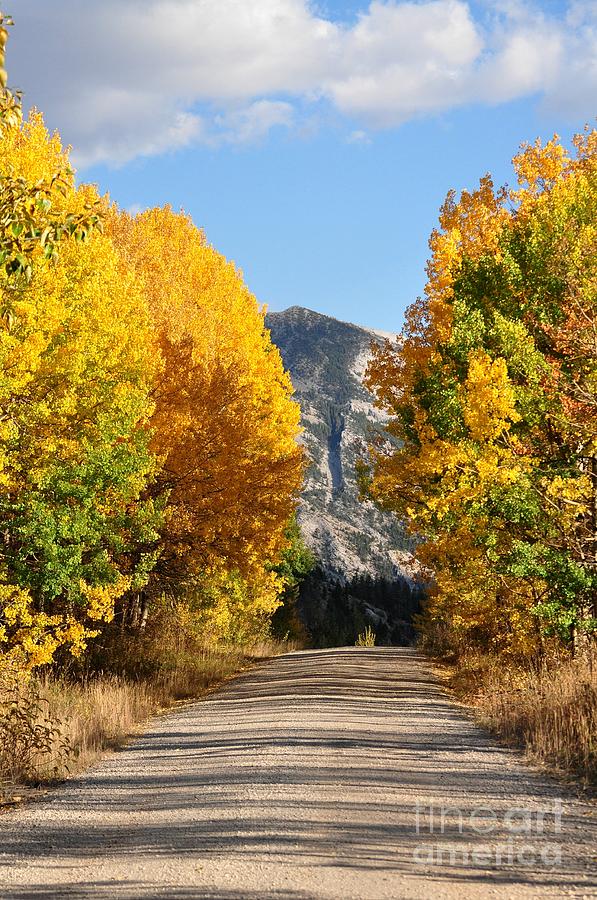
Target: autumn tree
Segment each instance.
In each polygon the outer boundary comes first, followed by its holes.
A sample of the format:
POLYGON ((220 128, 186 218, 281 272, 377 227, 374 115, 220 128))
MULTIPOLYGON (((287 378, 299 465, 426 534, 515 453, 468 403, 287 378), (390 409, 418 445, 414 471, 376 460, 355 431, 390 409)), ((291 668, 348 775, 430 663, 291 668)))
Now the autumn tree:
POLYGON ((369 492, 381 503, 396 511, 423 538, 419 555, 435 572, 436 587, 428 606, 426 629, 441 628, 453 647, 472 642, 520 653, 536 652, 549 632, 569 642, 575 633, 592 631, 595 625, 595 353, 595 131, 576 138, 575 158, 556 140, 523 148, 514 161, 519 181, 516 191, 496 190, 487 176, 475 192, 449 196, 441 212, 439 229, 432 234, 427 294, 409 309, 403 339, 375 351, 367 381, 392 417, 389 429, 395 440, 392 450, 377 448, 369 492))
MULTIPOLYGON (((78 186, 58 136, 49 135, 38 112, 24 123, 19 96, 8 91, 4 69, 0 67, 0 528, 3 550, 0 571, 0 648, 3 663, 28 668, 51 661, 60 646, 79 654, 88 636, 113 617, 115 604, 138 624, 144 621, 150 573, 158 563, 152 589, 175 598, 194 595, 186 607, 196 625, 227 640, 242 640, 266 627, 285 582, 275 566, 287 542, 285 532, 302 478, 302 454, 296 441, 299 415, 287 374, 264 326, 263 314, 234 266, 212 249, 188 218, 166 209, 150 211, 134 219, 111 208, 92 186, 78 186)), ((0 55, 3 59, 9 20, 0 15, 0 55)))
POLYGON ((25 124, 17 121, 4 129, 0 139, 1 274, 2 319, 0 330, 0 530, 3 539, 0 578, 0 646, 3 663, 29 667, 48 662, 61 645, 79 653, 100 622, 111 619, 115 599, 145 579, 154 557, 133 557, 129 551, 140 541, 156 540, 159 515, 152 501, 140 502, 140 496, 156 465, 149 447, 150 390, 155 364, 146 304, 142 294, 109 240, 98 228, 101 203, 92 187, 77 188, 58 136, 50 136, 37 112, 25 124))
MULTIPOLYGON (((168 498, 168 510, 154 583, 154 592, 176 592, 190 585, 215 609, 222 623, 227 615, 220 600, 230 585, 229 596, 239 598, 259 618, 262 612, 271 613, 277 604, 281 581, 271 567, 285 545, 285 529, 294 509, 302 478, 302 453, 296 441, 299 428, 299 407, 291 400, 291 382, 264 326, 264 314, 234 265, 213 249, 187 216, 167 208, 149 210, 135 217, 112 210, 107 230, 118 246, 125 264, 133 268, 151 311, 156 352, 164 360, 153 387, 152 448, 162 464, 152 492, 168 498)), ((231 631, 229 624, 218 629, 223 635, 231 631)))

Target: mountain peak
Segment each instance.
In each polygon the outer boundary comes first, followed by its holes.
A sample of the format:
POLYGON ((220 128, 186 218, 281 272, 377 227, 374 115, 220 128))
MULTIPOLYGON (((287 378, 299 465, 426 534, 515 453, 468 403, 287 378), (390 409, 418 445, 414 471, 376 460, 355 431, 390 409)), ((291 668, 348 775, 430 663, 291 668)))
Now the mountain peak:
POLYGON ((380 510, 371 503, 360 501, 355 468, 358 459, 366 456, 370 432, 383 429, 383 418, 363 384, 363 375, 375 344, 379 344, 384 336, 371 330, 297 305, 281 312, 267 313, 266 323, 289 371, 302 412, 303 441, 311 460, 299 511, 299 519, 306 541, 327 571, 340 578, 349 579, 360 573, 391 578, 405 574, 403 563, 407 555, 396 553, 394 548, 408 549, 409 542, 393 515, 380 510))
POLYGON ((266 317, 274 321, 284 320, 297 322, 301 321, 306 325, 313 326, 318 324, 322 326, 328 323, 330 327, 338 326, 341 330, 350 329, 356 329, 367 334, 384 339, 395 339, 396 333, 381 330, 341 320, 327 314, 297 305, 293 305, 284 310, 268 312, 266 317))

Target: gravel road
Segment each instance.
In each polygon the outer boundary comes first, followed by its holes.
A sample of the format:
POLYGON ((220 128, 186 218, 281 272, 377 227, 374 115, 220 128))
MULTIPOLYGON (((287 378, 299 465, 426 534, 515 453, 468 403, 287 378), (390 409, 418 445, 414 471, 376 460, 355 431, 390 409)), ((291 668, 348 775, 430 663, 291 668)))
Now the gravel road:
POLYGON ((408 648, 345 649, 289 653, 243 675, 202 701, 153 720, 144 735, 43 800, 0 817, 0 897, 5 898, 175 898, 217 898, 221 900, 382 900, 386 898, 478 898, 597 897, 597 815, 594 806, 576 799, 555 782, 526 768, 516 753, 497 747, 440 688, 423 657, 408 648))

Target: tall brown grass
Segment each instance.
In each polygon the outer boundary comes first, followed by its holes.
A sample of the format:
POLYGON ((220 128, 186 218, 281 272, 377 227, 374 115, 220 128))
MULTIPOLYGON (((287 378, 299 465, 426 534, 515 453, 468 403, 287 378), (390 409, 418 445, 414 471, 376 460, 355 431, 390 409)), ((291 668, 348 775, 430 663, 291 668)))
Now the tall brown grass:
POLYGON ((522 747, 530 759, 556 772, 578 776, 585 784, 597 784, 597 654, 575 659, 554 659, 535 667, 509 663, 496 656, 466 655, 447 669, 449 683, 459 697, 476 709, 480 722, 510 745, 522 747))

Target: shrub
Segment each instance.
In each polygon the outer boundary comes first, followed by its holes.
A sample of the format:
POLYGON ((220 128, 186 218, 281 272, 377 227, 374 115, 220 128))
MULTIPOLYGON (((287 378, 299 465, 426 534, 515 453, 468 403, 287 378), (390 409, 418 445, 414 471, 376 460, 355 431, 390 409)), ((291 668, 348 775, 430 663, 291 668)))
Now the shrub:
POLYGON ((374 647, 375 645, 376 635, 371 626, 366 626, 365 630, 359 634, 357 639, 354 646, 363 647, 374 647))

